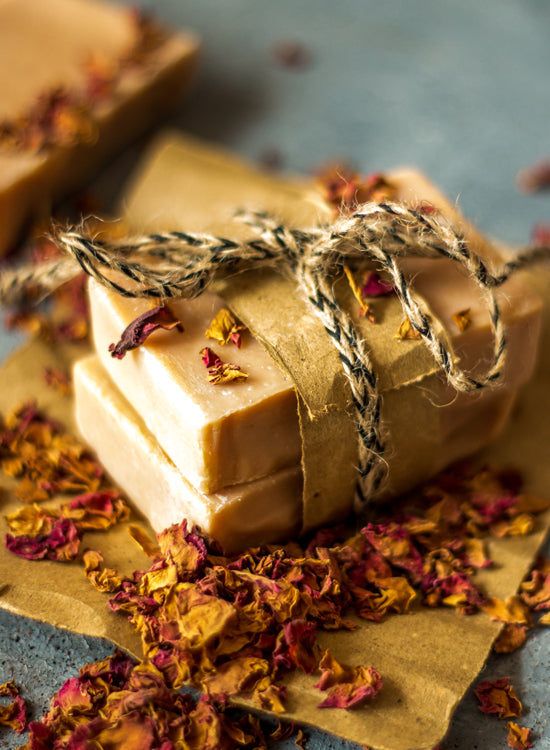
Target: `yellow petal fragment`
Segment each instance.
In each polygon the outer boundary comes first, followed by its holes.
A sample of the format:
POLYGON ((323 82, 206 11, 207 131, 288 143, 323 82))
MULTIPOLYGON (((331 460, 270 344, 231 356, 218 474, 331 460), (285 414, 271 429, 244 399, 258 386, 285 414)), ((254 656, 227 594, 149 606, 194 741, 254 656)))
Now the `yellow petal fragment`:
POLYGON ((412 339, 416 340, 421 339, 421 335, 412 325, 408 317, 405 317, 400 326, 395 336, 399 340, 403 340, 412 339))
POLYGON ((452 314, 452 319, 455 324, 460 332, 464 331, 470 326, 471 322, 470 312, 470 308, 467 308, 452 314))
POLYGON ((238 323, 232 314, 228 309, 223 308, 217 314, 211 322, 205 333, 206 337, 216 340, 219 344, 224 345, 232 341, 236 346, 240 346, 240 336, 239 332, 246 330, 246 326, 238 323))
POLYGON ((366 317, 371 322, 375 322, 374 314, 371 306, 363 295, 359 286, 355 280, 349 266, 344 266, 344 271, 348 281, 351 290, 359 305, 359 313, 361 317, 366 317))

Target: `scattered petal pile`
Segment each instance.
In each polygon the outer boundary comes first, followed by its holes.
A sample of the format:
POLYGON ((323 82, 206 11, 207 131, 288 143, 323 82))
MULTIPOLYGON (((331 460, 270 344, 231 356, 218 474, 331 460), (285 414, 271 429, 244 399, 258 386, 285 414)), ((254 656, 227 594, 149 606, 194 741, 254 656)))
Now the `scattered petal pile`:
POLYGON ((150 665, 139 664, 117 651, 112 657, 83 667, 78 677, 69 679, 53 698, 49 711, 41 722, 30 722, 28 743, 20 750, 46 750, 54 747, 60 750, 74 750, 88 748, 124 748, 128 750, 168 750, 176 747, 188 750, 233 750, 239 748, 267 748, 267 739, 257 719, 251 716, 233 715, 231 711, 223 712, 204 696, 197 700, 189 694, 178 693, 167 686, 161 674, 150 665))
POLYGON ((27 403, 7 417, 0 433, 0 460, 3 473, 20 480, 14 494, 26 504, 23 508, 7 516, 8 532, 5 542, 8 549, 19 556, 34 560, 43 559, 66 561, 74 559, 77 555, 83 534, 87 531, 106 528, 129 517, 129 508, 118 491, 109 486, 101 466, 87 448, 64 430, 60 424, 42 414, 33 403, 27 403), (37 504, 61 494, 72 495, 71 501, 53 508, 44 508, 37 504))

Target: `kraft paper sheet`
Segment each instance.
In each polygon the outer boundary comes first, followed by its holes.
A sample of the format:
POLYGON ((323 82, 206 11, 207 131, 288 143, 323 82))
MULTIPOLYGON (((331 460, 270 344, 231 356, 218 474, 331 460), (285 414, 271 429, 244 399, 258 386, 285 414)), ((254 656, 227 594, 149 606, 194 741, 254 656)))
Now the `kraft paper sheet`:
MULTIPOLYGON (((374 702, 356 710, 317 709, 320 692, 312 687, 316 678, 296 673, 289 678, 288 718, 379 750, 431 750, 445 735, 454 709, 482 667, 501 626, 482 614, 466 617, 446 609, 429 610, 416 607, 411 614, 391 616, 381 624, 361 622, 358 631, 320 634, 320 644, 331 648, 337 659, 354 664, 373 664, 383 675, 384 687, 374 702)), ((106 638, 139 657, 140 643, 124 615, 108 610, 107 597, 94 589, 85 577, 81 562, 63 564, 47 561, 29 561, 10 554, 0 545, 0 605, 10 611, 80 633, 106 638)), ((524 390, 511 423, 502 438, 482 455, 495 465, 515 465, 525 473, 530 491, 550 496, 550 467, 547 458, 550 447, 550 397, 547 385, 550 374, 550 357, 545 357, 533 382, 524 390)), ((4 412, 25 400, 36 398, 46 411, 73 428, 72 398, 61 396, 43 384, 43 367, 61 366, 68 361, 68 354, 35 341, 16 353, 0 371, 0 409, 4 412)), ((488 541, 488 553, 495 562, 494 568, 476 574, 476 578, 488 594, 502 598, 515 593, 545 537, 550 521, 549 513, 537 518, 536 530, 527 537, 488 541)), ((127 523, 105 532, 86 535, 82 545, 102 550, 106 565, 127 572, 147 566, 149 562, 127 532, 127 523)), ((4 516, 22 506, 9 491, 10 481, 2 476, 0 533, 3 538, 7 530, 4 516)), ((131 520, 153 535, 150 526, 136 514, 131 520)))
MULTIPOLYGON (((410 615, 392 616, 381 624, 360 621, 358 631, 320 634, 321 646, 329 646, 337 659, 353 664, 372 664, 383 674, 384 687, 373 703, 352 711, 316 708, 320 693, 312 687, 316 678, 294 673, 288 678, 288 718, 380 750, 431 750, 445 735, 454 709, 484 664, 500 626, 483 614, 467 617, 446 609, 431 610, 415 607, 410 615)), ((106 596, 96 591, 86 580, 81 563, 61 564, 47 561, 31 562, 9 554, 0 544, 0 607, 84 634, 104 637, 139 657, 140 643, 123 614, 109 611, 106 596)), ((550 465, 547 460, 550 443, 550 398, 547 385, 550 374, 550 357, 546 356, 549 340, 544 340, 537 375, 522 393, 508 428, 498 441, 482 455, 494 465, 516 465, 526 476, 528 492, 550 495, 550 465)), ((0 409, 4 412, 33 397, 51 415, 63 421, 73 430, 72 398, 61 396, 43 383, 43 368, 64 365, 87 352, 81 347, 63 350, 34 341, 15 354, 0 371, 0 409)), ((535 531, 527 537, 488 541, 488 553, 495 562, 494 568, 477 573, 476 580, 488 595, 504 598, 516 591, 544 539, 550 520, 550 513, 537 518, 535 531)), ((102 550, 106 565, 127 573, 148 566, 148 561, 127 532, 127 523, 106 532, 89 534, 82 545, 102 550)), ((6 531, 4 516, 21 506, 10 491, 10 480, 0 477, 5 490, 0 497, 0 534, 6 531)), ((225 187, 215 183, 211 190, 218 191, 229 212, 235 205, 235 196, 226 196, 225 187)), ((296 188, 295 210, 304 211, 303 190, 296 188)), ((153 535, 149 525, 136 514, 131 520, 153 535)), ((316 217, 322 217, 322 208, 312 199, 309 209, 316 217)), ((265 191, 272 194, 272 181, 266 178, 265 191)), ((139 211, 139 201, 134 200, 129 213, 139 211)), ((411 352, 416 345, 414 341, 406 356, 419 363, 411 352)), ((431 373, 428 362, 418 372, 431 373)), ((288 208, 289 192, 280 201, 288 208)), ((386 386, 393 392, 395 383, 386 386)), ((400 385, 407 387, 406 377, 400 385)), ((165 189, 171 189, 167 178, 165 189)))

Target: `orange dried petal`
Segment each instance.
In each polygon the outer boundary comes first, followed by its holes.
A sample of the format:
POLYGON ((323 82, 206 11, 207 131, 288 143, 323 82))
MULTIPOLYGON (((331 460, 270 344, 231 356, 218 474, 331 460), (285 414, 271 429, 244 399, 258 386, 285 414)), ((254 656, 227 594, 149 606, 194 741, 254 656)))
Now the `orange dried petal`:
POLYGON ((525 643, 527 635, 527 626, 511 623, 507 623, 504 627, 495 641, 492 649, 497 653, 511 653, 515 651, 525 643))
POLYGON ((508 730, 507 741, 508 746, 515 750, 527 750, 533 746, 532 740, 532 734, 530 729, 526 727, 521 727, 517 724, 513 722, 508 722, 506 726, 507 730, 508 730))
POLYGON ((400 340, 417 340, 421 339, 421 334, 413 327, 409 318, 406 316, 400 325, 398 330, 394 337, 400 340))
POLYGON ((512 595, 503 600, 493 597, 489 598, 486 603, 480 608, 489 615, 492 620, 497 620, 503 622, 531 626, 532 622, 528 607, 524 604, 519 595, 512 595))

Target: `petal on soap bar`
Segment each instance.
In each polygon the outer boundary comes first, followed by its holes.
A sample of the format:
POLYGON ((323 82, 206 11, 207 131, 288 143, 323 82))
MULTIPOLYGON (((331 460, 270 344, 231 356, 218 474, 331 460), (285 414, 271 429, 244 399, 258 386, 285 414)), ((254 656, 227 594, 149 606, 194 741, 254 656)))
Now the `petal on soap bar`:
POLYGON ((139 316, 126 327, 117 343, 109 345, 109 351, 114 358, 122 359, 128 351, 135 349, 142 345, 152 333, 159 329, 168 330, 176 329, 182 333, 183 327, 180 321, 175 318, 169 308, 165 306, 156 306, 139 316))
POLYGON ((212 338, 222 345, 226 345, 230 341, 240 349, 242 338, 240 332, 246 330, 246 326, 238 323, 228 309, 222 308, 217 314, 211 322, 205 334, 207 338, 212 338))
POLYGON ((231 382, 238 382, 248 379, 248 374, 241 370, 239 366, 233 363, 225 362, 218 357, 212 349, 206 347, 201 350, 200 354, 208 372, 207 377, 209 382, 213 384, 223 384, 231 382))

